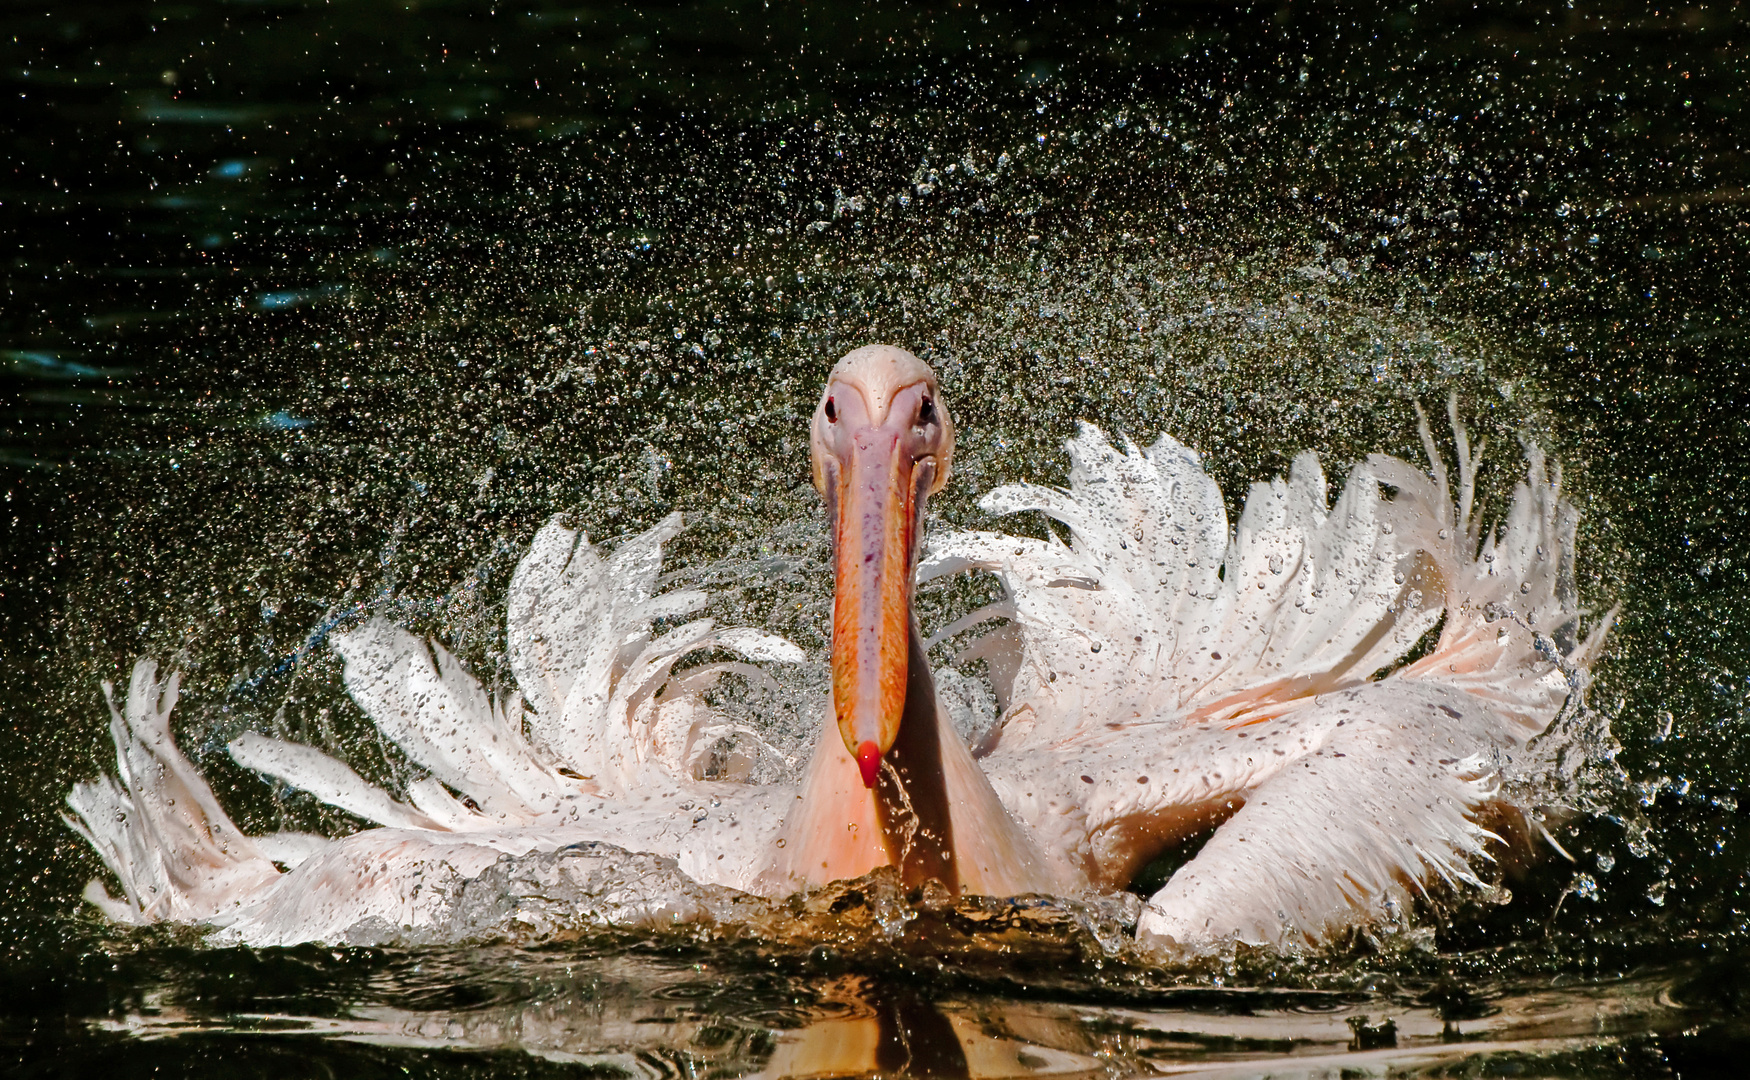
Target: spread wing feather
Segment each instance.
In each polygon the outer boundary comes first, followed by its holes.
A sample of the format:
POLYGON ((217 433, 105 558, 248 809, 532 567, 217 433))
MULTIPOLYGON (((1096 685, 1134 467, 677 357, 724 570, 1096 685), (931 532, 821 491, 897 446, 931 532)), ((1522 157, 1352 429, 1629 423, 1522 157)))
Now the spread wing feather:
MULTIPOLYGON (((720 631, 708 620, 693 621, 652 638, 651 623, 696 611, 706 599, 696 592, 656 593, 662 543, 681 526, 677 514, 605 558, 556 518, 543 528, 513 576, 507 622, 511 664, 524 692, 494 697, 444 648, 376 618, 335 640, 349 694, 424 776, 409 784, 402 802, 317 748, 247 733, 229 745, 234 760, 403 836, 466 833, 502 850, 510 834, 525 848, 545 832, 513 833, 530 825, 576 831, 595 820, 580 836, 688 851, 665 801, 697 784, 711 747, 726 735, 754 736, 716 716, 701 695, 726 670, 758 677, 758 669, 736 662, 707 665, 672 679, 674 665, 693 651, 714 647, 757 661, 798 661, 803 653, 783 638, 740 627, 720 631), (634 793, 646 810, 627 809, 634 793)), ((254 927, 244 938, 265 941, 312 932, 309 927, 255 925, 267 908, 244 910, 285 891, 275 861, 331 877, 371 846, 324 849, 320 838, 288 833, 256 842, 236 829, 195 767, 177 750, 168 727, 178 679, 159 683, 151 660, 136 665, 125 711, 110 700, 119 776, 77 785, 69 796, 69 824, 90 842, 123 886, 118 900, 94 881, 87 896, 118 922, 227 921, 254 927)), ((363 910, 401 886, 354 879, 361 892, 345 908, 363 910)), ((746 875, 742 851, 724 873, 746 875)), ((749 827, 771 815, 750 803, 749 827)))
POLYGON ((1297 456, 1286 478, 1253 486, 1230 539, 1220 500, 1193 453, 1165 436, 1146 451, 1086 428, 1069 444, 1073 465, 1065 491, 1018 485, 991 493, 983 505, 997 514, 1037 509, 1069 527, 1069 542, 976 533, 951 536, 933 553, 932 575, 976 567, 998 575, 1005 599, 945 630, 943 637, 999 615, 1012 620, 962 653, 987 657, 1006 715, 983 763, 1008 805, 1047 845, 1079 862, 1091 882, 1120 887, 1165 845, 1223 821, 1202 849, 1149 902, 1138 933, 1201 947, 1226 938, 1281 945, 1323 940, 1340 927, 1393 915, 1427 884, 1476 885, 1471 861, 1486 857, 1479 809, 1514 797, 1500 783, 1530 741, 1581 693, 1611 619, 1607 615, 1581 640, 1572 562, 1577 515, 1535 446, 1497 528, 1484 529, 1475 518, 1480 446, 1473 451, 1453 405, 1458 493, 1423 422, 1430 472, 1379 454, 1357 465, 1334 504, 1315 456, 1297 456), (1426 656, 1402 662, 1437 624, 1441 630, 1426 656))
POLYGON ((1313 454, 1298 456, 1287 479, 1255 485, 1231 540, 1220 494, 1192 451, 1165 435, 1152 448, 1112 447, 1098 430, 1086 425, 1069 446, 1073 464, 1066 492, 1025 485, 997 489, 981 504, 996 514, 1039 509, 1070 527, 1071 541, 1019 539, 995 533, 958 533, 938 547, 925 573, 933 575, 974 567, 994 572, 1007 588, 1006 608, 1023 629, 1011 683, 1002 689, 1011 709, 1001 740, 1016 748, 1069 742, 1106 723, 1227 721, 1248 712, 1361 680, 1406 652, 1439 618, 1439 605, 1425 605, 1420 591, 1402 577, 1392 524, 1371 465, 1358 466, 1335 506, 1327 506, 1326 481, 1313 454))
POLYGON ((143 659, 135 663, 125 703, 118 706, 111 683, 103 683, 117 755, 117 775, 76 785, 66 800, 73 811, 67 823, 87 839, 122 886, 124 897, 114 898, 94 879, 86 889, 85 896, 116 922, 194 921, 212 918, 277 879, 280 871, 231 821, 196 768, 177 748, 170 734, 169 717, 178 695, 179 675, 158 681, 156 663, 143 659))
POLYGON ((1453 401, 1448 407, 1456 438, 1460 483, 1456 503, 1424 417, 1420 429, 1433 466, 1431 476, 1389 457, 1372 459, 1381 478, 1399 489, 1393 505, 1405 545, 1428 553, 1436 569, 1446 621, 1434 650, 1400 670, 1396 676, 1451 685, 1489 703, 1526 739, 1544 730, 1565 702, 1585 689, 1588 669, 1598 655, 1617 611, 1605 612, 1583 637, 1574 568, 1578 510, 1562 498, 1560 468, 1550 467, 1538 446, 1526 446, 1526 476, 1515 485, 1507 511, 1496 529, 1486 529, 1474 518, 1475 478, 1482 449, 1472 452, 1453 401))

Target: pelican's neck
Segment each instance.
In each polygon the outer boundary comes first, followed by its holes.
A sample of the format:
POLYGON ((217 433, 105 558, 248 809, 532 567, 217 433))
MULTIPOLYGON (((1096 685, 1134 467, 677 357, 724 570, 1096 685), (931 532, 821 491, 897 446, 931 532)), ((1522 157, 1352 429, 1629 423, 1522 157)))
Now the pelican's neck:
POLYGON ((906 886, 916 886, 933 877, 958 894, 961 879, 952 854, 955 848, 954 828, 943 766, 942 723, 935 685, 914 616, 910 621, 906 696, 898 735, 884 762, 874 794, 876 811, 890 862, 899 867, 906 886))

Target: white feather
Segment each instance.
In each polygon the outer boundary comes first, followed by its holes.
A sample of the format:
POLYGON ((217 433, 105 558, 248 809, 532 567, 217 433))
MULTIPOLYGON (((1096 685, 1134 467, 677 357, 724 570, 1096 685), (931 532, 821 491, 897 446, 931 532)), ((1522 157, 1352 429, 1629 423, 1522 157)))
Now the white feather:
MULTIPOLYGON (((982 743, 982 766, 998 798, 982 818, 1023 823, 1012 847, 1046 854, 1053 880, 1119 888, 1162 848, 1225 819, 1202 850, 1147 903, 1142 936, 1203 947, 1227 938, 1282 945, 1324 940, 1343 927, 1391 915, 1428 885, 1473 886, 1489 835, 1476 823, 1481 808, 1509 797, 1499 782, 1561 708, 1581 693, 1610 617, 1581 641, 1571 567, 1576 517, 1535 448, 1500 526, 1486 533, 1473 519, 1478 458, 1453 412, 1460 486, 1456 501, 1424 423, 1433 474, 1379 455, 1355 468, 1334 504, 1315 456, 1300 454, 1285 478, 1254 486, 1231 534, 1220 494, 1194 452, 1166 436, 1145 450, 1084 427, 1073 442, 1067 490, 1018 485, 992 491, 983 504, 997 514, 1038 509, 1070 526, 1070 543, 983 532, 951 535, 933 552, 923 576, 984 568, 1000 577, 1006 598, 942 630, 938 640, 1000 617, 1011 621, 962 653, 987 659, 1004 716, 982 743), (1430 654, 1378 678, 1444 618, 1430 654)), ((424 775, 398 800, 321 751, 249 734, 231 744, 235 759, 386 827, 330 843, 291 833, 254 842, 240 835, 168 732, 176 679, 159 685, 149 660, 136 665, 125 714, 111 702, 119 776, 74 787, 71 820, 122 883, 121 900, 94 883, 86 895, 118 922, 203 921, 248 944, 349 940, 376 925, 435 935, 456 925, 459 890, 499 861, 597 841, 670 857, 694 880, 748 889, 786 878, 773 853, 793 791, 699 779, 721 741, 758 746, 758 733, 718 718, 701 696, 725 671, 764 677, 739 660, 673 672, 689 652, 721 648, 753 661, 797 662, 803 653, 779 637, 695 620, 653 636, 653 624, 697 611, 702 593, 656 592, 663 542, 680 528, 677 515, 604 557, 556 518, 541 530, 511 579, 507 654, 523 693, 496 700, 445 649, 378 620, 336 638, 351 695, 424 775)), ((958 787, 990 795, 965 754, 958 787)))
POLYGON ((377 726, 426 776, 407 785, 405 804, 318 749, 247 732, 229 745, 234 760, 384 827, 336 841, 287 832, 253 841, 235 829, 193 766, 177 751, 168 729, 177 680, 158 685, 151 661, 137 663, 125 715, 111 703, 120 777, 75 786, 69 823, 92 843, 124 888, 118 901, 93 881, 86 896, 115 921, 190 921, 225 927, 223 939, 262 945, 345 940, 371 926, 431 930, 450 918, 459 887, 505 855, 516 857, 579 842, 609 842, 674 858, 694 879, 746 888, 754 882, 781 822, 784 791, 698 780, 708 751, 721 738, 758 739, 753 731, 721 721, 698 696, 727 670, 762 679, 760 670, 738 662, 707 665, 672 679, 673 666, 691 651, 718 647, 757 660, 795 662, 802 652, 783 638, 748 629, 716 630, 710 620, 688 623, 652 640, 650 622, 695 610, 705 598, 694 592, 654 593, 662 542, 680 526, 673 516, 604 560, 556 519, 543 528, 513 577, 508 632, 513 667, 534 710, 526 713, 521 694, 495 700, 448 651, 378 619, 334 639, 348 690, 377 726))
POLYGON ((1298 455, 1287 478, 1254 485, 1230 540, 1221 498, 1193 452, 1165 436, 1150 449, 1115 448, 1088 426, 1069 445, 1072 467, 1066 491, 1018 485, 990 493, 983 506, 997 513, 1039 509, 1070 527, 1070 543, 973 532, 949 537, 932 552, 924 575, 982 568, 998 575, 1006 598, 943 632, 958 634, 988 616, 1013 620, 961 654, 988 659, 1005 710, 1003 727, 983 762, 1006 803, 1048 850, 1068 854, 1095 885, 1122 886, 1161 848, 1227 818, 1203 848, 1149 903, 1140 932, 1201 947, 1228 938, 1271 944, 1307 943, 1400 908, 1423 883, 1475 884, 1469 861, 1484 855, 1477 811, 1502 796, 1498 775, 1579 691, 1610 619, 1579 644, 1571 564, 1576 516, 1534 446, 1501 527, 1485 535, 1470 519, 1478 463, 1453 409, 1461 488, 1456 506, 1424 423, 1434 475, 1378 454, 1356 468, 1333 505, 1315 456, 1298 455), (1398 662, 1444 617, 1433 651, 1378 682, 1374 675, 1398 662))
POLYGON ((494 701, 450 653, 439 645, 424 642, 382 620, 372 620, 355 632, 335 637, 334 646, 345 660, 344 679, 349 691, 385 735, 443 784, 473 800, 489 822, 501 824, 527 822, 577 791, 576 786, 534 751, 521 730, 520 702, 494 701), (515 707, 519 716, 506 715, 506 705, 515 707))
POLYGON ((95 880, 85 892, 113 920, 128 923, 205 920, 234 907, 281 876, 270 860, 228 818, 199 772, 180 752, 170 734, 169 719, 178 695, 179 675, 158 682, 155 662, 144 658, 135 663, 125 704, 118 707, 111 684, 103 683, 117 755, 117 778, 75 785, 67 800, 74 813, 67 822, 90 842, 124 889, 122 899, 111 898, 95 880))
POLYGON ((432 818, 394 800, 385 792, 367 782, 348 766, 312 747, 286 742, 248 731, 228 745, 229 754, 240 765, 280 780, 290 786, 309 793, 327 803, 379 825, 407 828, 437 829, 444 827, 432 818))

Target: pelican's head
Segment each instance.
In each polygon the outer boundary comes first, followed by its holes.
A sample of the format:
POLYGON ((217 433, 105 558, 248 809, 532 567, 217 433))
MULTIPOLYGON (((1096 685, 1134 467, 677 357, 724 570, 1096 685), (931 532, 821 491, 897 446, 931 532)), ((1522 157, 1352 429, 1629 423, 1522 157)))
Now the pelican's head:
POLYGON ((831 519, 836 571, 832 650, 834 712, 846 746, 858 762, 866 787, 875 786, 882 758, 898 735, 908 684, 913 576, 926 498, 946 484, 955 431, 932 370, 909 351, 877 344, 847 353, 833 368, 811 427, 813 477, 831 519))

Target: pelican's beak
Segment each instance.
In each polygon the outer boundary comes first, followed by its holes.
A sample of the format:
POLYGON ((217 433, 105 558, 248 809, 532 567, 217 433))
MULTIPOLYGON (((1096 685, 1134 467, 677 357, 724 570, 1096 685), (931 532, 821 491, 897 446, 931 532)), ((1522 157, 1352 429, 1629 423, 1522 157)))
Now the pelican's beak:
POLYGON ((933 377, 893 386, 889 380, 855 379, 853 370, 831 381, 816 417, 814 435, 815 481, 827 504, 835 550, 835 592, 832 641, 833 704, 840 732, 867 788, 876 786, 882 759, 897 738, 907 693, 914 571, 925 501, 946 479, 951 428, 946 412, 937 402, 933 377))

